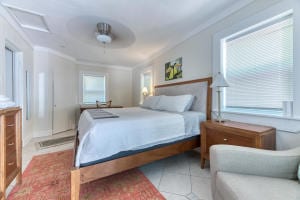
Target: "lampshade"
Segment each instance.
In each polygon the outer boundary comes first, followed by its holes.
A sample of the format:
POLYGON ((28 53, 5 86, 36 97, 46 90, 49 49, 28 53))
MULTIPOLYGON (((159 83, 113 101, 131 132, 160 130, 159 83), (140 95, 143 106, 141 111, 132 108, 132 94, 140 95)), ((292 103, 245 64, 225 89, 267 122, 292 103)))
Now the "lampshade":
POLYGON ((101 42, 101 43, 108 44, 106 43, 111 43, 112 39, 111 36, 102 34, 97 34, 96 36, 97 40, 101 42))
POLYGON ((147 95, 148 93, 148 91, 147 87, 143 87, 142 91, 143 95, 147 95))
POLYGON ((222 74, 221 74, 219 71, 215 77, 214 76, 213 82, 210 86, 211 88, 220 87, 229 87, 229 85, 222 74))

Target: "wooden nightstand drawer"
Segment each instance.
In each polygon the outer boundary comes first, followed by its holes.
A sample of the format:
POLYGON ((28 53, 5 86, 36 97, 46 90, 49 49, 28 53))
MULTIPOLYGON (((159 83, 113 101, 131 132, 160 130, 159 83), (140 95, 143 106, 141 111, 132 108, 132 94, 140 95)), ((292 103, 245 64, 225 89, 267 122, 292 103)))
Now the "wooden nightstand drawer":
POLYGON ((233 134, 228 133, 217 130, 207 128, 209 129, 205 130, 207 131, 206 141, 207 145, 207 151, 209 151, 209 147, 216 144, 227 144, 232 145, 245 146, 250 147, 254 145, 254 139, 252 138, 247 137, 233 134))
POLYGON ((274 150, 276 143, 276 132, 275 128, 271 127, 243 123, 228 121, 221 123, 213 121, 207 121, 201 123, 201 167, 204 168, 205 160, 209 160, 209 148, 213 145, 220 144, 224 144, 241 146, 266 149, 274 150))

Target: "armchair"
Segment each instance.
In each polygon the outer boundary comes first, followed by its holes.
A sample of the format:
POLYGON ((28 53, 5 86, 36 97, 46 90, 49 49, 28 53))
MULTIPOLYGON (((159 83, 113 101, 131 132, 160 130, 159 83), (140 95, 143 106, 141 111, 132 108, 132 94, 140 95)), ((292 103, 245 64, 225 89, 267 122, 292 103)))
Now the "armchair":
POLYGON ((215 145, 210 148, 210 163, 212 179, 212 195, 214 200, 296 200, 300 200, 300 185, 297 179, 298 164, 300 163, 300 147, 294 149, 283 151, 274 151, 228 145, 215 145))

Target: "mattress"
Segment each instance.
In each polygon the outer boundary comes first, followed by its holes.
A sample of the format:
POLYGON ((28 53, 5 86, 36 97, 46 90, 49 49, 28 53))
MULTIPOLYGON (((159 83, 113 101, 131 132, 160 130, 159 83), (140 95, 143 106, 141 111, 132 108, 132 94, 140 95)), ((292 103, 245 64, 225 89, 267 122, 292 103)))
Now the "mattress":
POLYGON ((79 144, 77 152, 75 165, 78 167, 84 164, 103 159, 108 158, 121 152, 132 151, 149 148, 150 147, 190 137, 191 136, 199 134, 199 122, 205 120, 206 118, 205 114, 197 112, 174 113, 151 110, 137 107, 131 107, 133 108, 113 109, 106 109, 110 112, 119 116, 118 118, 97 119, 93 119, 88 112, 84 111, 81 116, 79 121, 78 132, 79 144))

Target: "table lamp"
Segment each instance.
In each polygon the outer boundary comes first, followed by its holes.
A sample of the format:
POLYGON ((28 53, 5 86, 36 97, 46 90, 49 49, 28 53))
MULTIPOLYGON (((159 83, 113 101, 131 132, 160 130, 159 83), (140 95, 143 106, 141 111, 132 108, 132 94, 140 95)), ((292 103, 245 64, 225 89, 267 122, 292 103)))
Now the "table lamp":
POLYGON ((218 100, 218 109, 217 120, 218 122, 222 122, 221 111, 221 97, 220 95, 222 86, 223 87, 229 87, 229 86, 223 75, 222 75, 219 71, 215 77, 214 76, 213 83, 209 86, 212 88, 217 88, 218 100))
POLYGON ((147 96, 148 95, 148 91, 147 87, 143 87, 142 92, 143 96, 147 96))

